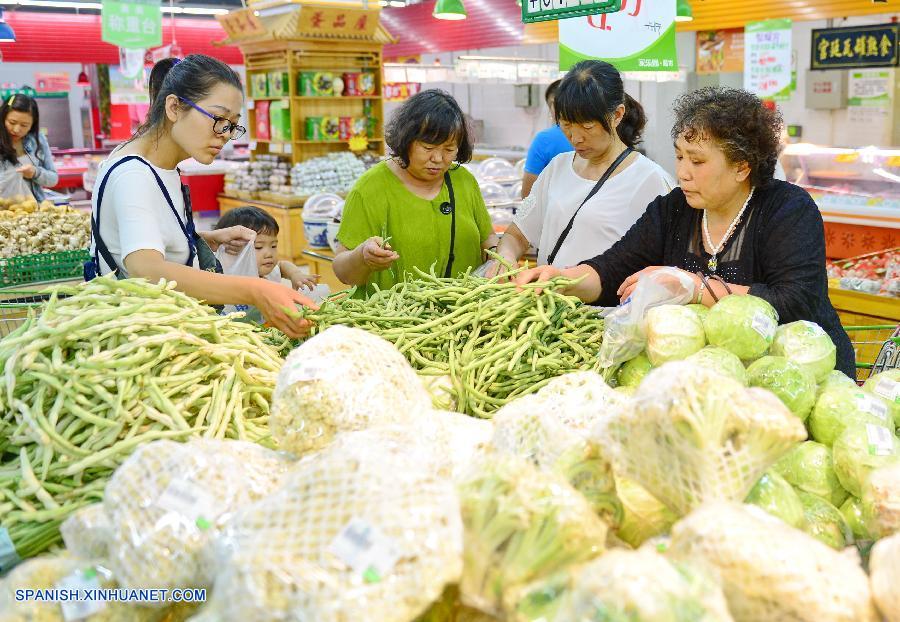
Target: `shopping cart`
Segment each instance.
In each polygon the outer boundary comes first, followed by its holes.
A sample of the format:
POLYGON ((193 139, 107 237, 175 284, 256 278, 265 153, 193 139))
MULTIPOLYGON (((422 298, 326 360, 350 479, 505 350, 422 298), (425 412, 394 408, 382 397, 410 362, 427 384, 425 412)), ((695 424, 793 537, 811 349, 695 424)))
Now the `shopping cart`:
POLYGON ((900 368, 900 325, 888 324, 881 325, 853 326, 843 327, 850 337, 856 356, 857 382, 861 384, 872 375, 890 369, 900 368))

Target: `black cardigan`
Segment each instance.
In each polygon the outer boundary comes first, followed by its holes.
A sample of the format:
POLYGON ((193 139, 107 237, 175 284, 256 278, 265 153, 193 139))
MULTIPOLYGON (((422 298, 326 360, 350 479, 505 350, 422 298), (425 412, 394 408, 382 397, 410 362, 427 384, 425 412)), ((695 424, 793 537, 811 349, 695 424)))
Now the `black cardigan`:
MULTIPOLYGON (((824 225, 818 207, 808 193, 800 187, 781 181, 773 181, 756 190, 741 222, 719 255, 717 274, 727 282, 750 287, 749 293, 767 300, 778 311, 780 324, 805 319, 819 324, 830 336, 837 348, 837 368, 855 379, 855 355, 851 344, 829 299, 825 261, 824 225)), ((627 277, 649 266, 671 266, 694 272, 701 270, 710 275, 707 264, 710 257, 703 247, 701 229, 702 211, 689 207, 681 189, 677 188, 669 194, 657 198, 623 238, 603 254, 583 262, 598 272, 602 285, 602 293, 595 305, 614 306, 618 304, 617 289, 627 277)))

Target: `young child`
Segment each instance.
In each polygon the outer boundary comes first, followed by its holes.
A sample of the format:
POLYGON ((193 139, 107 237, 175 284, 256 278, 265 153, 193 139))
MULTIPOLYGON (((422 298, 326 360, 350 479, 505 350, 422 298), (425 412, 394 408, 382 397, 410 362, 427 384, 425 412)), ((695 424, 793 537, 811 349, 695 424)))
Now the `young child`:
POLYGON ((244 226, 256 232, 255 245, 255 251, 259 276, 278 283, 284 278, 290 281, 294 289, 304 288, 311 291, 315 286, 319 275, 305 274, 300 268, 291 262, 286 260, 278 261, 277 256, 278 245, 277 238, 279 227, 274 218, 264 211, 256 207, 250 206, 243 206, 228 212, 220 218, 214 228, 218 230, 238 225, 244 226))

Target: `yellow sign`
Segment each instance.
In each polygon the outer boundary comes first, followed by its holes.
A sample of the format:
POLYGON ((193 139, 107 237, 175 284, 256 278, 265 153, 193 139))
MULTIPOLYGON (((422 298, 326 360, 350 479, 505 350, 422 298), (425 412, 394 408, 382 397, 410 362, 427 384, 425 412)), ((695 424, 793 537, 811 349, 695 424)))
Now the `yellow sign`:
POLYGON ((374 35, 378 24, 378 12, 361 9, 326 7, 307 5, 301 9, 299 31, 315 36, 319 35, 350 38, 368 38, 374 35))
POLYGON ((350 151, 358 153, 366 151, 368 148, 368 141, 367 137, 363 136, 353 136, 349 141, 349 147, 350 151))
POLYGON ((856 162, 859 158, 859 153, 847 153, 845 154, 839 154, 834 157, 834 163, 851 163, 856 162))
POLYGON ((229 12, 230 13, 223 15, 217 15, 216 18, 224 29, 229 39, 236 40, 261 36, 266 34, 266 30, 252 9, 242 9, 229 12))

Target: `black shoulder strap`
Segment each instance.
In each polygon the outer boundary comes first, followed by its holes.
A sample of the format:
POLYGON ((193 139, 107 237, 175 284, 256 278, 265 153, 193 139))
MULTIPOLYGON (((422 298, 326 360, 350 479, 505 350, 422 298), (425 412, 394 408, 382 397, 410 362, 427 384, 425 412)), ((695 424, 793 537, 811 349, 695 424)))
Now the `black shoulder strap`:
POLYGON ((452 268, 455 258, 455 241, 456 225, 455 198, 452 183, 449 172, 445 172, 444 179, 448 189, 450 206, 451 222, 451 229, 449 253, 447 265, 445 271, 444 278, 450 278, 452 275, 452 268))
POLYGON ((632 147, 627 147, 608 168, 582 202, 578 207, 559 237, 552 251, 549 255, 547 261, 548 265, 552 265, 562 245, 572 229, 575 219, 581 209, 601 188, 618 167, 634 150, 632 147))
MULTIPOLYGON (((146 165, 152 173, 165 199, 177 221, 188 242, 189 252, 189 258, 185 265, 192 265, 196 252, 196 248, 193 233, 193 222, 190 218, 187 226, 182 220, 162 180, 151 164, 139 156, 135 155, 130 155, 122 158, 111 166, 105 173, 101 181, 97 194, 97 203, 96 214, 91 216, 91 226, 96 252, 94 258, 99 275, 100 265, 99 258, 102 257, 107 266, 119 274, 117 263, 100 235, 100 212, 107 182, 112 172, 121 165, 130 161, 138 161, 146 165)), ((190 205, 186 205, 186 209, 190 209, 190 205)))

